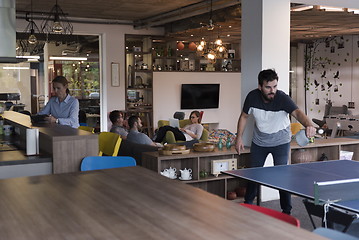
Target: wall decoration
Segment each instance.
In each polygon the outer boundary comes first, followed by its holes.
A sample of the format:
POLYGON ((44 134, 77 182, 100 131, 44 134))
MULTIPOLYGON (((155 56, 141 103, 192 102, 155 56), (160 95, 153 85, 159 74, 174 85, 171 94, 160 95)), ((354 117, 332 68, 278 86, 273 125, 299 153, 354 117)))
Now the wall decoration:
MULTIPOLYGON (((349 36, 339 36, 323 39, 316 40, 306 45, 304 54, 305 64, 305 81, 306 97, 308 114, 310 118, 322 118, 326 104, 331 103, 335 106, 340 106, 345 105, 354 107, 352 103, 359 101, 359 95, 357 96, 352 94, 355 90, 359 88, 359 58, 359 35, 351 35, 349 36)), ((351 108, 349 114, 359 115, 359 109, 351 108)))
POLYGON ((120 82, 119 75, 120 75, 119 70, 119 63, 112 62, 111 65, 111 86, 115 87, 119 87, 120 86, 120 82))

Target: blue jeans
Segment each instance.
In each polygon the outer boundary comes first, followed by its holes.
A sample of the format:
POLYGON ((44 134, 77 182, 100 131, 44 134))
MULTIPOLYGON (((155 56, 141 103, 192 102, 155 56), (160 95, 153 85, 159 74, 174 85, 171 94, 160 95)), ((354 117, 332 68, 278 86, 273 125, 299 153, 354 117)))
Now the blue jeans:
MULTIPOLYGON (((263 147, 259 146, 252 142, 250 155, 251 159, 249 167, 263 167, 268 154, 271 153, 274 161, 274 165, 285 165, 288 163, 288 159, 290 150, 290 143, 285 144, 274 147, 263 147)), ((289 193, 279 190, 280 198, 280 203, 282 211, 289 214, 292 208, 291 203, 291 196, 289 193)), ((248 182, 245 197, 245 203, 252 204, 255 197, 257 193, 258 184, 252 182, 248 182)))

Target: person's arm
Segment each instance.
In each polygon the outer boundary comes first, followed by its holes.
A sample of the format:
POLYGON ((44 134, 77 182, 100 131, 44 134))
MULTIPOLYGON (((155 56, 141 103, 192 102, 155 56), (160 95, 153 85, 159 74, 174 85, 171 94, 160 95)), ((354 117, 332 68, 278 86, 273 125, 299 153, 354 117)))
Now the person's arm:
POLYGON ((190 125, 186 125, 183 129, 180 130, 186 133, 192 137, 194 139, 200 139, 202 135, 203 131, 203 126, 199 124, 200 125, 195 126, 195 132, 191 131, 189 128, 190 125))
POLYGON ((294 117, 306 128, 306 134, 308 138, 310 138, 314 136, 316 132, 316 130, 313 126, 312 122, 311 121, 304 113, 304 112, 299 109, 296 109, 290 114, 294 117))
POLYGON ((52 99, 50 99, 45 106, 41 111, 36 114, 39 115, 46 115, 44 114, 49 115, 51 112, 51 105, 52 99))
POLYGON ((239 118, 237 126, 237 135, 235 148, 239 155, 244 149, 244 146, 242 138, 242 136, 244 132, 248 117, 250 116, 244 112, 242 112, 239 118))

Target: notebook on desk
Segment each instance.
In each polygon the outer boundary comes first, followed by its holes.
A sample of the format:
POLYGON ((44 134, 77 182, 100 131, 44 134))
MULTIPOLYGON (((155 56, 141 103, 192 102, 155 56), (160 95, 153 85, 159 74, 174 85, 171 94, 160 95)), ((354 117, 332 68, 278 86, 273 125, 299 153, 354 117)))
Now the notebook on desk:
POLYGON ((169 118, 169 125, 176 128, 176 127, 179 128, 179 120, 174 118, 169 118))

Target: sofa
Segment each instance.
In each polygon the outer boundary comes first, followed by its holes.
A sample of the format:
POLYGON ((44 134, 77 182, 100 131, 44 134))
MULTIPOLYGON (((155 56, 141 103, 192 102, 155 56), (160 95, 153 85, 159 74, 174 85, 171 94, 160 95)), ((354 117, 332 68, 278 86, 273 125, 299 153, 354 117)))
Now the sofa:
POLYGON ((158 151, 158 147, 153 146, 149 145, 141 144, 134 143, 126 140, 122 140, 118 154, 118 156, 130 156, 134 158, 135 158, 136 162, 137 165, 141 166, 142 164, 142 153, 145 152, 151 152, 158 151))
MULTIPOLYGON (((185 143, 182 141, 176 141, 175 137, 173 133, 169 131, 167 131, 166 135, 163 141, 163 143, 168 143, 172 144, 177 143, 185 143)), ((207 129, 204 128, 203 131, 200 141, 207 142, 209 133, 207 129)), ((180 128, 182 128, 187 125, 191 124, 191 120, 189 119, 185 119, 183 120, 179 120, 179 124, 180 128)), ((169 125, 169 121, 167 120, 159 120, 158 122, 158 126, 159 128, 163 126, 169 125)))

